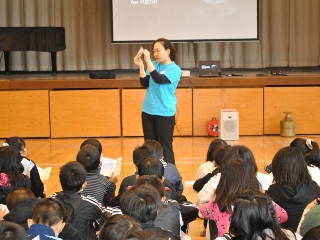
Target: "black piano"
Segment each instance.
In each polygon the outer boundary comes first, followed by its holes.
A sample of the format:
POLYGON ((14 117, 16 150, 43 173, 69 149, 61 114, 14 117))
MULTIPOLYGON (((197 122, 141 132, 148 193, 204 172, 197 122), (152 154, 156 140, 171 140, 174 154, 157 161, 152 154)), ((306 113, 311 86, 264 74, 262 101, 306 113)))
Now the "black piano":
POLYGON ((5 61, 5 72, 8 74, 10 71, 10 51, 33 51, 50 52, 51 54, 52 68, 52 72, 54 75, 57 71, 56 60, 56 55, 57 51, 61 51, 66 48, 65 39, 65 27, 0 27, 0 51, 4 51, 5 61))

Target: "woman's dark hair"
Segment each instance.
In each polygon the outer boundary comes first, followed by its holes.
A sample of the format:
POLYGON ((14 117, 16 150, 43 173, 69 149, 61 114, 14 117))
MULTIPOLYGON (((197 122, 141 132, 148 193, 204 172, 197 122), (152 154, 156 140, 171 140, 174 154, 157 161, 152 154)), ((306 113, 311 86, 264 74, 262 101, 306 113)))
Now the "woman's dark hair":
POLYGON ((170 49, 170 58, 172 61, 176 61, 177 55, 175 48, 174 48, 168 39, 162 38, 160 38, 153 42, 152 48, 153 46, 154 48, 155 43, 160 42, 158 43, 162 44, 165 50, 170 49))
POLYGON ((260 184, 256 177, 256 173, 255 169, 250 161, 246 161, 239 155, 235 155, 230 159, 226 159, 226 163, 221 166, 221 177, 215 192, 216 196, 215 200, 221 212, 225 212, 226 211, 231 212, 231 206, 235 199, 237 195, 247 190, 259 191, 261 188, 260 184))
POLYGON ((275 184, 283 184, 294 187, 303 183, 308 183, 312 181, 311 177, 308 171, 307 166, 301 151, 295 147, 284 147, 277 152, 274 157, 272 161, 272 171, 275 184))
POLYGON ((142 225, 133 218, 127 215, 122 215, 118 214, 112 216, 108 218, 101 228, 99 236, 99 240, 122 240, 131 235, 132 235, 137 232, 142 230, 142 225))
POLYGON ((217 139, 213 140, 210 144, 207 152, 207 156, 206 161, 214 161, 214 153, 217 149, 218 147, 222 146, 226 146, 228 145, 226 141, 222 139, 217 139))
POLYGON ((319 168, 320 168, 320 152, 318 144, 314 141, 309 139, 299 138, 297 138, 293 140, 290 145, 292 147, 297 147, 302 153, 304 157, 307 164, 310 165, 312 164, 313 165, 319 168))
POLYGON ((14 190, 20 187, 27 187, 27 184, 22 176, 23 169, 23 165, 21 163, 20 149, 12 145, 11 146, 3 147, 0 148, 0 173, 5 173, 8 175, 12 189, 13 190, 14 190))
POLYGON ((288 239, 285 234, 280 228, 277 224, 276 217, 276 212, 271 199, 261 192, 259 191, 245 191, 237 195, 237 198, 234 203, 234 207, 233 212, 231 217, 231 221, 229 230, 230 234, 234 236, 232 239, 240 239, 253 240, 260 239, 264 240, 268 239, 281 240, 288 239), (264 231, 264 230, 268 229, 273 232, 270 234, 264 231))

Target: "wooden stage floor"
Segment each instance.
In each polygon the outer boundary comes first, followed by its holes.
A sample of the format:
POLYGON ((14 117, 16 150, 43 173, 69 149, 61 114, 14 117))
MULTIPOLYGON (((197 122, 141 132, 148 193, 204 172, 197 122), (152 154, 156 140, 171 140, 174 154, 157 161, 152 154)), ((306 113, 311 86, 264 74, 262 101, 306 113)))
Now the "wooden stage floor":
MULTIPOLYGON (((49 180, 45 181, 47 197, 55 191, 60 191, 61 189, 58 176, 60 167, 69 161, 74 161, 81 144, 87 138, 66 138, 64 139, 25 139, 27 145, 28 157, 35 161, 41 168, 52 166, 52 170, 49 180)), ((201 163, 205 162, 206 153, 209 145, 214 138, 212 137, 175 137, 173 142, 177 168, 183 177, 183 181, 191 181, 195 180, 196 171, 201 163)), ((252 151, 256 159, 258 165, 259 171, 264 172, 263 168, 265 164, 270 162, 277 151, 281 148, 289 145, 294 138, 286 138, 274 135, 275 136, 240 136, 239 141, 227 141, 231 145, 235 145, 240 144, 249 147, 252 151)), ((105 157, 116 158, 122 155, 123 159, 121 172, 117 186, 116 194, 123 177, 130 175, 134 172, 134 167, 132 161, 132 153, 135 147, 143 143, 143 137, 124 137, 122 138, 96 138, 102 143, 103 149, 103 154, 105 157)), ((191 223, 189 234, 192 239, 206 239, 198 235, 202 229, 202 220, 199 219, 191 223)), ((192 186, 184 184, 185 188, 184 193, 190 201, 197 202, 197 194, 193 191, 192 186)), ((299 137, 309 138, 317 142, 320 141, 320 135, 299 135, 299 137)), ((3 143, 5 139, 0 139, 3 143)))

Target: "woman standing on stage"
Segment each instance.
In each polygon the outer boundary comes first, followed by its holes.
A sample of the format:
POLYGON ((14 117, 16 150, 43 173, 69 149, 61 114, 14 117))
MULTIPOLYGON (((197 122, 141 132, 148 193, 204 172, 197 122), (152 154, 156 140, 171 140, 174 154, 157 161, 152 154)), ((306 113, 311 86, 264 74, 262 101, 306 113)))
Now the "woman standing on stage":
POLYGON ((155 59, 153 62, 150 58, 150 52, 146 49, 141 48, 135 57, 134 62, 139 68, 140 81, 141 85, 147 88, 146 93, 142 107, 142 124, 145 140, 157 140, 163 146, 164 152, 164 160, 175 165, 175 160, 173 150, 173 135, 175 123, 176 104, 177 102, 175 94, 181 75, 181 68, 174 62, 176 59, 176 52, 168 39, 160 38, 153 43, 153 54, 155 59), (146 70, 143 62, 141 58, 142 53, 146 66, 146 70))

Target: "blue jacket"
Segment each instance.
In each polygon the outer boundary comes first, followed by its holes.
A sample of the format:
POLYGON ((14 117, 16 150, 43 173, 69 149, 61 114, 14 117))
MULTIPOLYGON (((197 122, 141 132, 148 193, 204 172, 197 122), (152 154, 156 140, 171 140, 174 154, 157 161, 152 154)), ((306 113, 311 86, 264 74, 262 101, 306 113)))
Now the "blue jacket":
POLYGON ((40 240, 50 240, 54 239, 59 240, 63 240, 60 238, 55 237, 55 235, 53 229, 45 225, 38 224, 34 224, 32 225, 31 225, 28 231, 29 239, 30 240, 35 239, 33 238, 39 237, 40 240))

